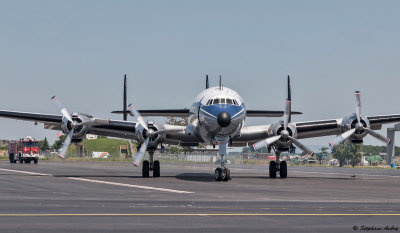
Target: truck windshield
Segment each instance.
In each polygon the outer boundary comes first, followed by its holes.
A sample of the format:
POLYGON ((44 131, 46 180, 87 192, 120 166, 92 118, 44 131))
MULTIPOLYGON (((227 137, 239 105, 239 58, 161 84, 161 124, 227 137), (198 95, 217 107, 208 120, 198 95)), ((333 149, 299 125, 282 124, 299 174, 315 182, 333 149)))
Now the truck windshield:
POLYGON ((23 142, 23 147, 39 147, 38 142, 23 142))

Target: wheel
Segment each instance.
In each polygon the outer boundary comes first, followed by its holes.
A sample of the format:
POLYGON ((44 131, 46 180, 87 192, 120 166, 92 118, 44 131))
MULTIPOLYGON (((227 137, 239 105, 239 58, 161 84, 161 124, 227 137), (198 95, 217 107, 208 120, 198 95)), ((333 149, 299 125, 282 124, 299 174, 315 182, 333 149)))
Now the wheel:
POLYGON ((149 177, 150 164, 149 161, 145 160, 146 161, 143 161, 142 173, 142 177, 147 178, 145 177, 149 177))
POLYGON ((287 165, 286 161, 281 161, 280 164, 280 177, 282 178, 286 178, 287 176, 287 165))
POLYGON ((10 163, 16 163, 16 160, 14 158, 14 154, 9 154, 9 157, 10 163))
POLYGON ((23 159, 21 159, 18 161, 22 164, 23 163, 23 159))
POLYGON ((26 158, 25 163, 31 163, 31 159, 27 159, 26 158))
POLYGON ((230 179, 230 170, 227 168, 226 167, 224 171, 225 175, 223 179, 223 181, 229 181, 230 179))
POLYGON ((154 160, 153 169, 153 177, 160 177, 160 163, 157 159, 155 162, 154 160))
POLYGON ((276 178, 276 169, 277 171, 276 167, 276 163, 275 161, 271 161, 269 165, 269 174, 270 178, 276 178))
POLYGON ((38 158, 34 158, 34 164, 38 164, 38 158))
POLYGON ((216 168, 214 175, 215 180, 218 181, 222 181, 223 177, 223 173, 222 168, 216 168))

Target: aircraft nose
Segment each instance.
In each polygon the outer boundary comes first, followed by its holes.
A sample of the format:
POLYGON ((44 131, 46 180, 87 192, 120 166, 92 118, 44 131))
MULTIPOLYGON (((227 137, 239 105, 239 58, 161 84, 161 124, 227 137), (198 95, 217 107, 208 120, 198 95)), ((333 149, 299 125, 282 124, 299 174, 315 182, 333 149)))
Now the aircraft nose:
POLYGON ((217 120, 219 126, 225 128, 223 127, 228 127, 231 123, 231 117, 229 113, 227 112, 222 112, 218 115, 217 120))

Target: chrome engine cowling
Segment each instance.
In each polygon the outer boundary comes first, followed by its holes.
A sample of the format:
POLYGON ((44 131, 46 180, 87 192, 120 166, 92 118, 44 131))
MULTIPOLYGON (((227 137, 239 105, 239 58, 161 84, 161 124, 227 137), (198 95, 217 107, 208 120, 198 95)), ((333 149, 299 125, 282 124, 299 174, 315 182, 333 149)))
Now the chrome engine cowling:
MULTIPOLYGON (((356 127, 357 122, 358 124, 357 117, 354 113, 353 115, 343 118, 343 120, 341 125, 341 129, 342 133, 343 133, 351 129, 357 128, 356 127)), ((350 143, 358 144, 363 143, 363 139, 367 134, 367 132, 363 130, 356 130, 352 136, 348 139, 352 142, 350 143)), ((363 126, 364 127, 369 128, 370 126, 370 124, 367 118, 361 118, 360 121, 363 126)))
MULTIPOLYGON (((86 134, 90 129, 90 126, 85 126, 79 126, 78 128, 74 129, 74 133, 72 139, 75 141, 81 141, 86 134)), ((64 116, 63 118, 61 127, 63 131, 63 133, 67 135, 72 129, 71 122, 69 122, 64 116)), ((75 113, 74 112, 71 116, 72 120, 78 123, 84 122, 89 120, 89 117, 86 116, 81 114, 75 113)))
POLYGON ((148 121, 147 124, 148 130, 144 129, 140 124, 137 124, 135 132, 136 132, 137 142, 138 140, 141 144, 142 143, 149 137, 149 141, 148 148, 157 148, 157 147, 160 143, 164 141, 165 137, 166 136, 161 134, 157 134, 157 131, 162 130, 164 130, 162 126, 157 124, 152 121, 148 121))
MULTIPOLYGON (((281 151, 287 151, 290 147, 291 149, 292 144, 289 138, 287 138, 283 136, 279 140, 274 143, 276 148, 280 150, 281 151)), ((270 128, 268 134, 268 135, 275 136, 282 135, 282 131, 284 131, 284 129, 283 122, 279 122, 281 123, 273 124, 270 128)), ((297 132, 296 127, 289 123, 287 127, 288 136, 295 138, 297 137, 297 132)))

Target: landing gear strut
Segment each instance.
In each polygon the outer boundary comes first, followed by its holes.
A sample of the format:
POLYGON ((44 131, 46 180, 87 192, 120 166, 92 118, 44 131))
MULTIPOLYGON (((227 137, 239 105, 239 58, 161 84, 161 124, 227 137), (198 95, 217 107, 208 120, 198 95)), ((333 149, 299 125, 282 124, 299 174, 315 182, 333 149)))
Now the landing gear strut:
POLYGON ((269 177, 272 178, 276 178, 277 172, 279 172, 281 178, 286 178, 287 176, 287 165, 286 161, 280 161, 280 152, 276 152, 276 161, 271 161, 269 165, 269 177))
POLYGON ((153 177, 160 177, 160 163, 158 160, 154 161, 153 162, 154 156, 154 151, 149 151, 150 158, 150 161, 146 160, 143 161, 142 172, 142 177, 146 178, 150 176, 150 171, 153 171, 153 177))
POLYGON ((216 181, 229 181, 231 177, 230 176, 230 169, 225 166, 224 155, 226 155, 226 150, 227 144, 229 141, 229 137, 225 136, 220 136, 222 137, 216 137, 216 139, 219 145, 220 165, 221 166, 215 169, 214 177, 216 181))

